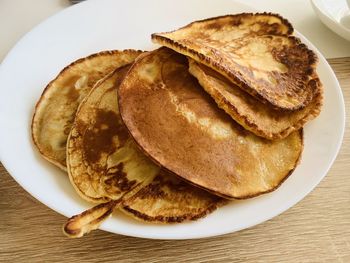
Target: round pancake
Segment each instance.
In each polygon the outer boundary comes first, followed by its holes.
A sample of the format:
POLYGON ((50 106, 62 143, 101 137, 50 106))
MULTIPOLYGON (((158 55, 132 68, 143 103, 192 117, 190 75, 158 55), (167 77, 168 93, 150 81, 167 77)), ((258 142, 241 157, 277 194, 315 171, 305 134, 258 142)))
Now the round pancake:
POLYGON ((115 69, 130 63, 142 52, 134 50, 125 50, 123 51, 106 51, 94 54, 76 61, 72 63, 62 70, 55 79, 50 82, 46 87, 36 105, 31 128, 34 143, 43 157, 60 168, 66 171, 66 141, 72 125, 76 111, 81 101, 88 93, 97 81, 115 69))
POLYGON ((172 32, 152 34, 152 40, 157 43, 170 48, 195 60, 213 69, 223 75, 243 90, 265 103, 284 110, 296 110, 306 107, 311 101, 315 93, 314 86, 309 84, 315 71, 317 56, 295 37, 290 35, 293 31, 292 27, 286 20, 275 14, 257 13, 258 14, 244 13, 245 14, 230 15, 197 21, 172 32))
POLYGON ((315 88, 318 92, 314 97, 310 104, 301 110, 291 111, 283 111, 277 110, 269 105, 262 103, 239 88, 234 84, 210 68, 198 63, 189 58, 189 70, 192 75, 196 77, 203 88, 215 101, 220 108, 221 108, 243 127, 258 136, 269 139, 279 139, 287 137, 292 132, 298 130, 303 127, 304 124, 318 116, 321 110, 323 97, 323 91, 320 81, 316 77, 313 82, 309 82, 310 85, 319 85, 319 88, 315 88))
POLYGON ((160 169, 148 160, 138 149, 128 134, 121 121, 118 111, 116 88, 124 78, 129 66, 124 66, 107 76, 94 87, 89 94, 83 101, 79 107, 67 143, 67 168, 70 180, 78 193, 86 200, 97 203, 106 202, 112 200, 117 200, 122 197, 127 193, 138 190, 142 185, 150 183, 157 174, 160 169))
POLYGON ((163 171, 142 153, 132 139, 122 122, 118 112, 117 89, 128 70, 129 66, 125 66, 108 75, 95 86, 80 105, 67 143, 67 166, 70 180, 79 195, 90 202, 99 203, 107 202, 70 219, 65 230, 70 230, 69 226, 73 228, 71 232, 81 234, 92 229, 96 229, 101 222, 107 218, 116 205, 120 206, 122 210, 126 210, 135 217, 145 221, 160 222, 180 222, 184 220, 194 220, 204 216, 223 204, 223 199, 213 195, 203 190, 198 189, 163 171), (121 201, 116 203, 111 201, 121 201))
POLYGON ((194 184, 224 197, 241 199, 251 197, 274 190, 288 177, 295 168, 301 155, 303 145, 302 140, 302 130, 292 133, 285 139, 274 141, 263 139, 245 130, 231 119, 224 111, 218 108, 213 100, 201 87, 196 80, 188 71, 187 58, 166 48, 162 48, 150 53, 140 56, 131 68, 118 90, 119 108, 121 116, 129 131, 142 150, 156 162, 173 173, 194 184))

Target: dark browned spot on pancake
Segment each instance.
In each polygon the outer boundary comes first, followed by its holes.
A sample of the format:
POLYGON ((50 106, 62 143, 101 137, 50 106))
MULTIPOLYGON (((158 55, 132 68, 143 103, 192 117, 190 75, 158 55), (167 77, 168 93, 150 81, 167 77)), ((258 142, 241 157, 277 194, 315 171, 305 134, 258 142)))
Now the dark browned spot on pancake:
POLYGON ((238 26, 242 24, 241 18, 239 17, 234 17, 232 20, 232 26, 238 26))
POLYGON ((264 35, 268 34, 273 35, 279 35, 283 33, 282 31, 281 33, 281 25, 278 23, 269 24, 269 23, 260 21, 262 22, 256 22, 256 25, 259 25, 258 29, 255 33, 258 35, 264 35))
POLYGON ((272 72, 273 75, 280 85, 276 85, 282 90, 286 93, 287 96, 292 97, 307 96, 305 89, 305 83, 308 79, 310 74, 313 70, 309 63, 304 62, 309 60, 309 55, 307 51, 299 48, 298 45, 294 45, 291 47, 285 47, 281 49, 273 49, 272 52, 273 57, 279 62, 283 63, 288 69, 288 75, 286 74, 279 75, 279 74, 272 72))
POLYGON ((213 22, 208 24, 205 26, 205 29, 212 30, 217 30, 221 28, 222 26, 223 25, 218 22, 213 22))
POLYGON ((116 146, 113 142, 113 137, 118 136, 119 143, 119 147, 124 145, 129 136, 127 131, 124 126, 120 123, 120 119, 116 113, 111 111, 100 110, 96 112, 96 121, 92 128, 87 129, 83 137, 83 149, 84 155, 87 161, 91 163, 95 163, 99 161, 102 152, 103 153, 111 154, 116 150, 116 146))
POLYGON ((120 163, 116 166, 112 167, 108 169, 107 174, 107 175, 111 177, 105 180, 105 184, 111 187, 120 189, 123 192, 129 191, 136 184, 136 180, 128 180, 127 175, 123 170, 123 163, 120 163))
POLYGON ((267 33, 272 35, 276 35, 280 33, 280 24, 276 23, 268 25, 268 28, 267 33))
POLYGON ((163 198, 167 195, 166 194, 161 188, 159 184, 160 183, 153 183, 141 189, 137 194, 137 198, 144 199, 149 199, 151 195, 153 199, 162 198, 163 198))

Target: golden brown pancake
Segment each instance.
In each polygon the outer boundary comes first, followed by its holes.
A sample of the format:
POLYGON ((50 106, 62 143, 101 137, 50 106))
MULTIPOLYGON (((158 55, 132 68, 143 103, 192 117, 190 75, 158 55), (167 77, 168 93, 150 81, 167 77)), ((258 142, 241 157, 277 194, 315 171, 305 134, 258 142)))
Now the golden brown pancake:
POLYGON ((218 207, 228 203, 228 200, 212 195, 207 192, 192 186, 165 171, 160 171, 159 173, 149 185, 145 185, 142 189, 135 193, 128 193, 122 199, 114 200, 104 203, 102 203, 68 219, 63 228, 63 232, 69 237, 75 238, 80 237, 99 227, 101 223, 110 217, 117 206, 126 214, 138 220, 155 223, 178 223, 190 220, 196 220, 205 216, 217 209, 218 207))
POLYGON ((72 63, 62 70, 55 79, 48 84, 40 98, 36 106, 32 122, 32 135, 34 143, 44 158, 64 170, 66 170, 66 141, 72 125, 77 108, 81 101, 88 93, 98 80, 115 69, 130 63, 141 53, 141 51, 131 50, 125 50, 123 51, 106 51, 94 54, 76 61, 72 63))
POLYGON ((226 204, 228 200, 212 195, 207 192, 192 186, 182 181, 165 171, 161 171, 149 185, 145 186, 137 193, 128 194, 121 199, 99 204, 83 212, 68 219, 66 223, 63 227, 63 231, 68 237, 75 238, 80 237, 98 228, 100 224, 111 216, 114 210, 118 207, 125 213, 136 219, 148 222, 159 223, 179 223, 188 220, 195 220, 203 217, 212 212, 220 206, 226 204))
POLYGON ((262 13, 258 14, 244 13, 245 14, 230 15, 197 21, 172 32, 152 34, 152 40, 157 43, 170 48, 195 60, 206 65, 223 75, 243 90, 265 103, 269 104, 279 109, 294 110, 306 107, 311 101, 315 93, 314 86, 309 84, 313 77, 317 60, 316 55, 295 37, 290 35, 293 30, 290 24, 278 15, 262 13))
POLYGON ((77 191, 84 199, 97 203, 105 202, 119 199, 131 191, 140 189, 144 185, 150 183, 154 177, 158 174, 159 168, 148 160, 138 149, 130 137, 127 130, 124 127, 119 116, 116 91, 116 87, 121 83, 129 67, 130 66, 124 66, 107 76, 95 86, 81 104, 78 109, 72 129, 67 142, 67 168, 70 180, 77 191))
POLYGON ((312 89, 318 90, 310 104, 301 110, 291 111, 283 111, 277 110, 269 105, 262 103, 239 88, 234 84, 218 73, 202 64, 200 64, 189 58, 189 70, 192 75, 196 77, 203 88, 215 101, 220 108, 221 108, 243 127, 258 136, 269 139, 279 139, 287 137, 291 133, 302 128, 304 124, 319 115, 322 104, 322 89, 320 81, 316 78, 311 82, 310 80, 309 85, 320 86, 312 89))
POLYGON ((187 58, 166 48, 162 48, 139 57, 133 65, 118 90, 119 108, 121 116, 129 131, 142 150, 156 162, 175 174, 192 183, 224 197, 231 198, 247 198, 274 190, 287 178, 296 167, 302 152, 302 130, 292 133, 285 139, 274 141, 265 140, 245 130, 231 119, 223 110, 219 109, 214 101, 201 87, 196 80, 188 71, 187 58))
POLYGON ((73 237, 81 236, 85 233, 97 228, 102 221, 109 217, 116 206, 120 206, 134 217, 147 221, 158 222, 180 222, 184 220, 195 220, 211 212, 224 203, 223 199, 184 182, 167 172, 163 171, 143 154, 134 142, 123 124, 119 115, 117 100, 117 89, 128 70, 129 66, 125 66, 108 75, 95 86, 80 105, 67 143, 67 166, 70 180, 79 195, 90 202, 103 203, 97 206, 69 219, 64 229, 66 234, 73 237))

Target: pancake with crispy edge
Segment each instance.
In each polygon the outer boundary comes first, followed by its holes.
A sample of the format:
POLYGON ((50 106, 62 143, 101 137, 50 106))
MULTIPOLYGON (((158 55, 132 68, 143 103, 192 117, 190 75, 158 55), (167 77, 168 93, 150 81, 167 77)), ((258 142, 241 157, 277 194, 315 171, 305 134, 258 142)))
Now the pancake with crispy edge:
POLYGON ((203 88, 214 99, 218 106, 224 110, 228 114, 237 122, 246 129, 252 132, 256 135, 271 140, 285 138, 291 133, 302 128, 304 124, 318 116, 321 110, 323 98, 323 89, 317 77, 308 85, 318 85, 317 92, 309 105, 302 109, 294 111, 283 111, 277 110, 272 107, 257 100, 239 88, 234 84, 218 73, 202 64, 200 64, 189 58, 189 70, 192 75, 196 77, 203 88))
POLYGON ((64 233, 71 237, 78 237, 98 227, 104 220, 110 216, 116 207, 137 219, 159 223, 172 223, 198 219, 210 213, 225 203, 223 199, 193 186, 162 170, 145 156, 142 153, 129 135, 119 116, 116 90, 130 66, 125 66, 108 75, 95 86, 79 107, 67 144, 67 165, 70 180, 79 195, 90 202, 98 203, 105 202, 69 219, 64 228, 64 233))
POLYGON ((77 108, 82 100, 96 83, 100 79, 115 69, 130 63, 142 52, 134 50, 129 50, 119 51, 116 50, 112 51, 105 51, 93 54, 87 57, 79 59, 69 65, 62 70, 55 79, 50 82, 46 87, 36 105, 31 127, 33 142, 43 157, 60 168, 66 171, 66 141, 72 125, 77 108))
POLYGON ((306 107, 312 100, 315 93, 314 86, 308 83, 313 80, 317 59, 316 55, 295 37, 290 35, 293 31, 291 24, 280 16, 275 14, 259 13, 255 14, 249 13, 229 15, 202 20, 191 23, 177 30, 165 33, 152 33, 152 40, 157 43, 170 48, 195 60, 202 63, 220 73, 243 90, 265 103, 284 110, 296 110, 306 107))
POLYGON ((218 108, 213 100, 200 86, 197 81, 188 71, 187 58, 166 48, 162 48, 140 56, 134 63, 118 90, 119 108, 121 116, 129 131, 142 150, 156 162, 170 171, 195 185, 199 186, 223 197, 241 199, 252 197, 274 190, 292 173, 299 161, 303 147, 302 130, 292 133, 285 139, 274 141, 265 140, 245 130, 237 124, 222 110, 218 108))
POLYGON ((106 202, 112 200, 118 200, 126 194, 134 190, 136 191, 145 185, 151 182, 153 178, 157 175, 159 168, 148 160, 138 149, 133 142, 123 125, 119 116, 116 91, 116 87, 121 83, 129 67, 125 66, 119 68, 100 81, 83 100, 79 107, 70 133, 67 142, 66 157, 67 155, 67 169, 70 181, 82 198, 88 201, 97 203, 106 202))

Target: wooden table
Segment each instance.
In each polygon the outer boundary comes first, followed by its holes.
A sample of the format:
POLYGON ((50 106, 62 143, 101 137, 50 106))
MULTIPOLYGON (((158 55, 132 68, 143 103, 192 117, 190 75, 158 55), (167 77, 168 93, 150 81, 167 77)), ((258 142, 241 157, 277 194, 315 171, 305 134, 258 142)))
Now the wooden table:
MULTIPOLYGON (((350 139, 349 116, 347 116, 345 137, 341 150, 336 161, 328 174, 312 193, 295 206, 279 216, 262 224, 239 232, 213 238, 183 241, 170 241, 150 240, 121 236, 98 230, 81 239, 68 239, 61 233, 61 228, 66 219, 37 201, 22 189, 0 164, 0 262, 108 262, 112 261, 129 262, 306 262, 350 262, 350 139)), ((350 113, 350 58, 343 58, 329 60, 340 82, 345 99, 346 111, 350 113)))

